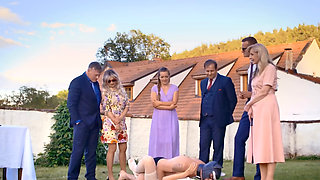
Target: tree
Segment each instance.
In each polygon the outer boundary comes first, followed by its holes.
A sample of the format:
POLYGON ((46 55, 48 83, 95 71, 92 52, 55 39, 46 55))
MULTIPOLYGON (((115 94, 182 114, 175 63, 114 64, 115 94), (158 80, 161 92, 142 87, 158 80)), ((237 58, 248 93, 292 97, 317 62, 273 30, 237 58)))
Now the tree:
MULTIPOLYGON (((306 40, 311 38, 315 38, 319 44, 320 40, 320 24, 317 26, 311 25, 299 24, 298 27, 295 27, 292 29, 288 27, 284 31, 281 27, 279 31, 275 29, 271 32, 267 32, 263 33, 262 31, 258 31, 257 33, 253 35, 258 41, 258 42, 263 44, 267 46, 270 45, 276 45, 285 43, 289 43, 306 40)), ((237 50, 240 50, 241 42, 242 37, 235 40, 225 42, 221 42, 217 44, 203 45, 196 47, 189 51, 185 51, 181 53, 173 53, 171 59, 178 59, 199 56, 208 55, 217 53, 226 52, 237 50)))
POLYGON ((56 95, 58 99, 65 100, 67 100, 68 92, 68 90, 62 90, 60 91, 59 91, 57 95, 56 95))
POLYGON ((118 61, 123 62, 129 62, 138 61, 156 58, 166 59, 170 59, 170 53, 169 55, 170 45, 159 37, 152 34, 147 35, 143 33, 139 30, 132 30, 128 33, 123 33, 117 32, 116 36, 105 41, 104 46, 99 48, 96 55, 97 59, 103 64, 108 60, 118 61))
POLYGON ((63 93, 58 96, 54 95, 51 96, 48 91, 44 90, 39 90, 35 88, 31 87, 23 86, 19 88, 19 92, 18 92, 13 91, 11 95, 6 96, 2 103, 3 106, 19 107, 23 108, 42 109, 55 109, 59 104, 61 102, 64 100, 63 93))

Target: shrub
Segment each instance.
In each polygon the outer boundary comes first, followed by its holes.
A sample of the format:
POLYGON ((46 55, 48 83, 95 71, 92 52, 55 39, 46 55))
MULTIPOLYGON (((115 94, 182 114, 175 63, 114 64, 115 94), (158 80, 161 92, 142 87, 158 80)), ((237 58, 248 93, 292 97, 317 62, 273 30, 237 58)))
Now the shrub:
MULTIPOLYGON (((65 100, 57 107, 55 115, 52 117, 56 120, 52 127, 53 131, 50 136, 50 144, 45 145, 45 149, 43 153, 38 154, 39 159, 36 159, 35 164, 42 166, 52 167, 55 166, 68 166, 70 157, 72 150, 72 144, 73 130, 69 126, 70 115, 67 106, 67 101, 65 100)), ((105 149, 99 140, 97 151, 97 164, 106 164, 105 160, 106 154, 105 149)))

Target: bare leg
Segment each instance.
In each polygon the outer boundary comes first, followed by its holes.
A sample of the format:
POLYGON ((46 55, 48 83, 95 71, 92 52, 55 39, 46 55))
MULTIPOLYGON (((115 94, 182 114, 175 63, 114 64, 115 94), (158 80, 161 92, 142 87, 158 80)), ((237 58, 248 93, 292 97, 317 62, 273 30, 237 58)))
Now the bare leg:
POLYGON ((116 144, 117 145, 118 144, 113 143, 109 143, 108 146, 107 158, 107 162, 108 176, 110 180, 114 180, 113 173, 113 169, 112 171, 114 159, 114 155, 117 148, 116 144))
POLYGON ((128 162, 129 169, 132 171, 135 176, 137 176, 136 169, 137 165, 134 159, 129 159, 128 162))
POLYGON ((267 164, 265 163, 260 163, 259 166, 260 166, 261 180, 266 180, 267 176, 267 164))
POLYGON ((276 163, 268 163, 267 166, 267 178, 265 179, 269 180, 273 180, 274 176, 275 169, 276 167, 276 163))
POLYGON ((119 149, 119 161, 121 170, 125 171, 126 173, 126 157, 127 143, 120 143, 119 145, 118 143, 119 149))
MULTIPOLYGON (((135 169, 133 166, 132 171, 137 173, 138 175, 137 179, 146 180, 157 180, 157 175, 156 166, 153 158, 149 156, 146 156, 141 159, 135 169)), ((133 163, 135 162, 131 162, 129 163, 133 163)))
POLYGON ((156 166, 154 161, 152 157, 148 156, 144 156, 139 162, 136 168, 136 172, 139 173, 143 173, 148 174, 152 173, 156 171, 156 166))

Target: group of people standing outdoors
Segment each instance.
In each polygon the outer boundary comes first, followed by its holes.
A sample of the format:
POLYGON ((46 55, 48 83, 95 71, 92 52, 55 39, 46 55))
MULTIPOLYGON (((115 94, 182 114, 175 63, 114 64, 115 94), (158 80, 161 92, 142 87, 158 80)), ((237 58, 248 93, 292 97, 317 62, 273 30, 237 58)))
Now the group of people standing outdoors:
MULTIPOLYGON (((99 136, 102 143, 107 145, 108 149, 106 158, 108 171, 108 178, 114 180, 112 168, 114 156, 118 144, 120 168, 119 179, 144 179, 148 180, 165 179, 173 179, 198 176, 202 179, 214 179, 219 178, 223 164, 224 139, 227 125, 231 124, 234 120, 232 115, 237 103, 237 98, 233 82, 230 78, 219 74, 217 62, 210 59, 204 63, 204 70, 207 77, 200 82, 201 93, 200 128, 199 159, 179 155, 179 124, 176 109, 179 97, 179 90, 177 86, 170 83, 170 71, 165 67, 159 68, 157 75, 157 84, 151 88, 151 101, 154 108, 150 132, 148 156, 144 157, 137 164, 131 159, 127 162, 134 175, 126 174, 126 153, 128 137, 125 116, 129 109, 129 101, 118 74, 112 69, 106 70, 103 74, 101 91, 97 81, 103 70, 98 62, 92 62, 85 73, 75 79, 70 83, 67 103, 71 117, 70 124, 73 129, 73 146, 68 173, 68 179, 78 179, 83 153, 85 157, 85 161, 87 172, 85 177, 90 180, 95 179, 96 157, 96 149, 99 136), (212 162, 208 162, 211 144, 213 144, 213 152, 212 162)), ((276 100, 277 80, 276 67, 273 63, 265 46, 259 43, 252 37, 248 37, 242 40, 242 50, 244 57, 249 57, 250 65, 248 72, 248 91, 242 91, 237 95, 241 99, 248 99, 235 137, 233 173, 231 180, 244 180, 244 170, 245 148, 248 137, 247 162, 257 164, 257 172, 254 179, 272 180, 277 162, 284 162, 284 155, 281 134, 279 108, 276 100)))

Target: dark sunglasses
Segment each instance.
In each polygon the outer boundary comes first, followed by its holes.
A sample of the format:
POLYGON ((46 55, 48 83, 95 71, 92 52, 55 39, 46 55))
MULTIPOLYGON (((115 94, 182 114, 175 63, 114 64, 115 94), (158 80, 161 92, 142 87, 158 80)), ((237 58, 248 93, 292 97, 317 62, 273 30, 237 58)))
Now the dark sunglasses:
POLYGON ((118 82, 117 81, 116 79, 111 79, 113 80, 108 80, 108 83, 114 82, 118 82))
POLYGON ((247 48, 242 48, 243 53, 247 48))

